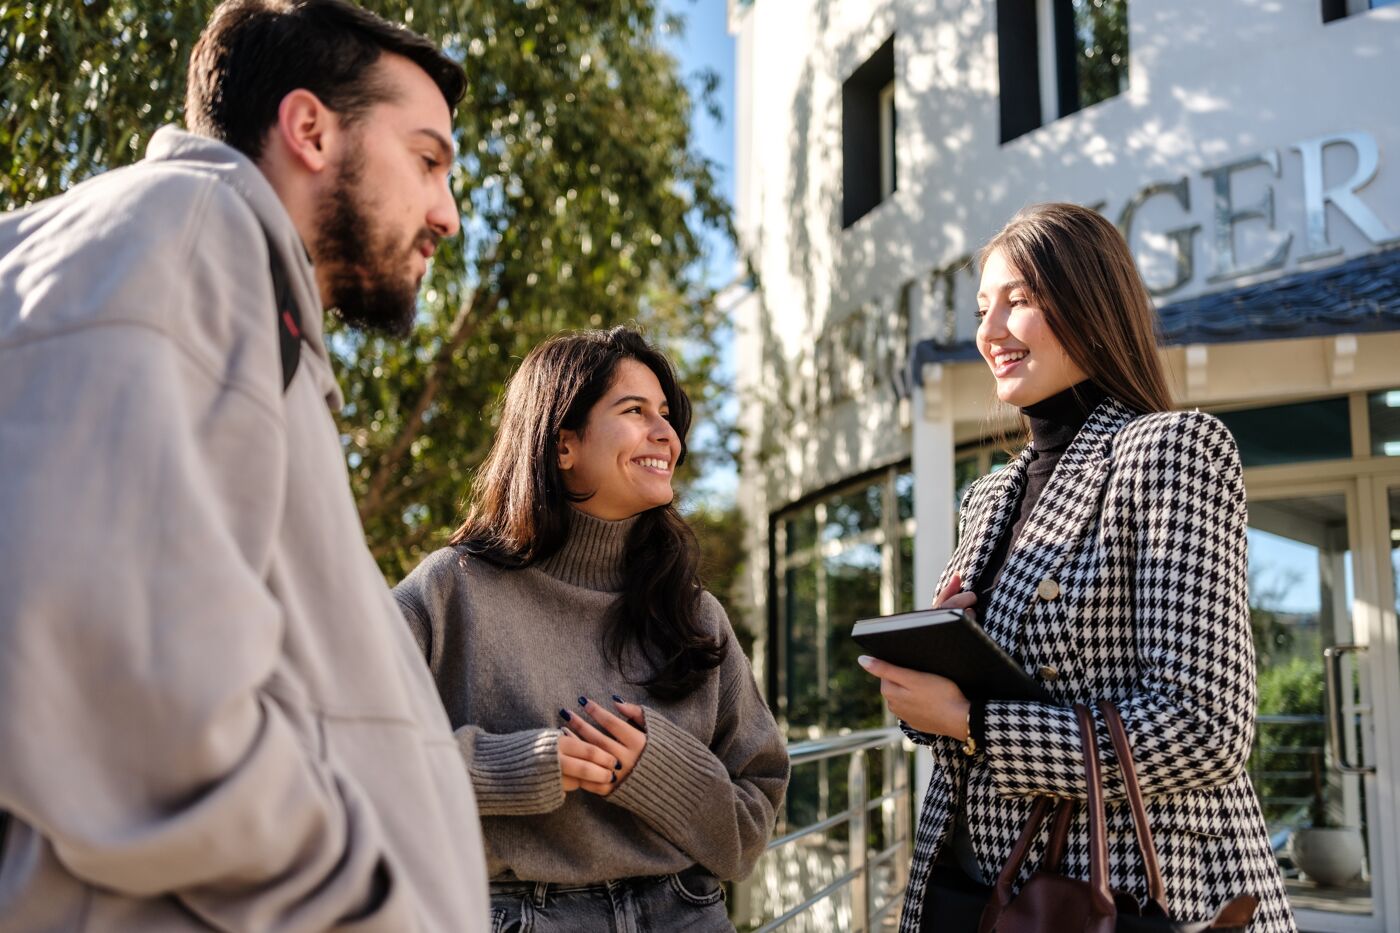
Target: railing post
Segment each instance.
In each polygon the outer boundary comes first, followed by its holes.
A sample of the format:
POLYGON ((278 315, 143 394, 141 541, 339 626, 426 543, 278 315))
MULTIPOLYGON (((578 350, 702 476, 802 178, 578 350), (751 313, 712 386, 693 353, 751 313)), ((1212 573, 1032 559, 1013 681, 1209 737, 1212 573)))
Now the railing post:
POLYGON ((848 830, 849 868, 853 873, 851 884, 851 933, 867 933, 869 926, 870 901, 867 862, 867 835, 868 799, 867 776, 864 750, 857 750, 852 754, 848 772, 848 804, 851 814, 848 830))
POLYGON ((901 893, 907 888, 909 870, 912 862, 914 830, 912 820, 912 802, 913 790, 909 764, 909 754, 906 750, 903 737, 895 741, 893 748, 893 773, 894 787, 905 789, 895 797, 895 835, 901 842, 901 851, 895 862, 894 890, 901 893))

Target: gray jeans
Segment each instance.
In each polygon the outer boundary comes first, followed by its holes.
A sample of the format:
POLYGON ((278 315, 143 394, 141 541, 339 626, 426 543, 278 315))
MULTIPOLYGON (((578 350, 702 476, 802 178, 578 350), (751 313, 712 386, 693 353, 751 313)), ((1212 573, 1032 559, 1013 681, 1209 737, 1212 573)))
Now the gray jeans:
POLYGON ((697 867, 672 875, 624 879, 594 884, 561 884, 541 882, 500 882, 491 884, 491 933, 681 933, 733 933, 734 927, 727 917, 722 886, 714 876, 697 867))

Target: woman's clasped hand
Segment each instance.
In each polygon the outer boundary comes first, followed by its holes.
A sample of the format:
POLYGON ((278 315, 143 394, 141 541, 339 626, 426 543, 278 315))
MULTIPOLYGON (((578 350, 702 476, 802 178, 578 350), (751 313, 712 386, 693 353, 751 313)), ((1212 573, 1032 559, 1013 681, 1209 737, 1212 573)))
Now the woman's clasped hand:
POLYGON ((647 738, 644 729, 644 712, 642 708, 613 696, 612 702, 619 715, 582 695, 578 700, 579 710, 560 709, 560 716, 566 723, 557 746, 564 791, 569 792, 580 789, 606 797, 631 774, 646 745, 647 738))

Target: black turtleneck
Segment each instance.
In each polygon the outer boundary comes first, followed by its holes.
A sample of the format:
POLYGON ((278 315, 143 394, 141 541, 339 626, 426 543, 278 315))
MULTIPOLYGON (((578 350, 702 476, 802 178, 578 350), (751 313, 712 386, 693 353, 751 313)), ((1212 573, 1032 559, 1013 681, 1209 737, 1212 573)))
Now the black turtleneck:
POLYGON ((1027 467, 1026 482, 1014 521, 1004 529, 992 553, 974 585, 978 608, 985 610, 1008 556, 1063 454, 1075 438, 1092 411, 1106 398, 1106 394, 1091 381, 1087 380, 1020 410, 1030 423, 1032 458, 1027 467))

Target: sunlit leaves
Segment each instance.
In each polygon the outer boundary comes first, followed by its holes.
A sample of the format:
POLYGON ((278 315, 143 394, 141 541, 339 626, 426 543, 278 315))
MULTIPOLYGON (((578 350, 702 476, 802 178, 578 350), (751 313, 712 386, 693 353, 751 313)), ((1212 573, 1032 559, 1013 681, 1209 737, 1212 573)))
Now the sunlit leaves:
MULTIPOLYGON (((365 4, 436 38, 468 71, 468 94, 456 113, 455 139, 461 153, 451 181, 463 213, 463 233, 438 251, 420 303, 420 327, 410 342, 391 343, 332 327, 329 341, 347 398, 340 431, 356 493, 374 505, 364 517, 370 541, 390 578, 401 575, 450 527, 493 432, 494 404, 509 373, 531 346, 556 331, 638 319, 669 349, 684 347, 685 377, 701 407, 714 398, 715 333, 722 325, 698 276, 704 225, 729 232, 729 216, 708 163, 695 149, 688 123, 693 106, 713 108, 717 78, 705 73, 690 88, 661 44, 662 14, 651 0, 586 0, 568 5, 529 0, 412 1, 365 4), (476 309, 451 356, 440 360, 463 305, 476 309), (417 429, 404 429, 429 387, 434 392, 417 429), (404 456, 386 458, 400 441, 404 456)), ((188 53, 214 5, 211 0, 0 2, 0 208, 9 209, 55 194, 96 172, 137 160, 156 127, 180 118, 188 53)))

